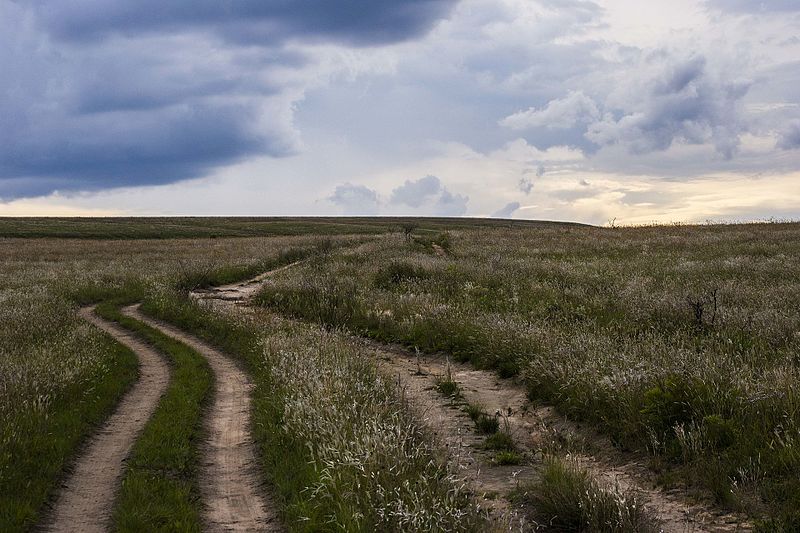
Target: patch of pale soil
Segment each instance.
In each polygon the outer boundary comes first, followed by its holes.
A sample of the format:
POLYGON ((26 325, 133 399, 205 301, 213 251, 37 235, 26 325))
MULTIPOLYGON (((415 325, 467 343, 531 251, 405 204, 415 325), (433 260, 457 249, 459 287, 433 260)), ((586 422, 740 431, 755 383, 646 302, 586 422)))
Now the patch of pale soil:
POLYGON ((132 334, 115 324, 97 317, 94 313, 94 307, 84 307, 79 312, 80 316, 112 336, 135 353, 139 360, 139 379, 123 397, 115 411, 91 439, 62 488, 51 511, 44 521, 44 530, 55 532, 105 532, 109 527, 114 500, 123 470, 123 464, 139 434, 154 411, 169 382, 169 367, 162 357, 146 344, 132 334))
POLYGON ((245 301, 253 297, 260 290, 267 279, 281 272, 304 262, 303 260, 285 265, 263 273, 253 278, 240 282, 220 286, 209 289, 198 289, 191 292, 191 296, 200 300, 210 299, 219 301, 220 300, 236 302, 245 301))
POLYGON ((246 374, 236 366, 232 360, 200 340, 170 325, 151 319, 140 312, 137 305, 123 309, 123 313, 144 323, 185 344, 201 354, 208 360, 215 377, 215 388, 213 402, 206 414, 206 427, 208 438, 202 449, 203 457, 200 472, 200 489, 204 504, 203 521, 208 531, 283 531, 274 506, 264 495, 263 488, 259 485, 258 462, 250 430, 250 393, 252 385, 246 374))
MULTIPOLYGON (((643 496, 650 511, 660 519, 665 532, 743 532, 753 530, 744 517, 717 511, 690 498, 681 489, 666 491, 658 488, 653 474, 646 466, 646 457, 621 452, 612 445, 608 438, 559 416, 551 406, 535 406, 528 400, 525 386, 513 380, 500 379, 492 372, 477 370, 468 364, 449 363, 452 377, 459 385, 462 396, 461 402, 445 398, 436 389, 437 379, 445 375, 447 362, 440 357, 416 356, 404 348, 361 339, 375 355, 380 368, 396 380, 402 392, 426 425, 447 449, 452 466, 458 469, 480 500, 479 504, 501 523, 512 525, 516 530, 531 527, 508 500, 508 493, 522 483, 535 479, 540 469, 542 452, 555 444, 572 447, 568 442, 587 443, 570 454, 583 468, 608 487, 615 487, 622 491, 634 491, 643 496), (494 464, 494 451, 482 449, 485 437, 474 434, 474 424, 463 410, 464 403, 479 404, 489 414, 498 413, 502 429, 508 431, 524 458, 520 466, 500 466, 494 464)), ((233 312, 248 301, 268 280, 271 275, 296 265, 291 264, 244 282, 193 293, 193 297, 233 312)))

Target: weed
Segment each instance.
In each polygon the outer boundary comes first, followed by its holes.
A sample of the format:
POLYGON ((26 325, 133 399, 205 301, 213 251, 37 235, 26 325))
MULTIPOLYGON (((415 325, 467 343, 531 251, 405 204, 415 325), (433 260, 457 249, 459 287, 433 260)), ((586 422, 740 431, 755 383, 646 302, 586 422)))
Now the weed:
POLYGON ((506 451, 514 451, 516 448, 513 439, 508 432, 502 431, 497 431, 486 438, 483 445, 486 449, 506 451))
POLYGON ((522 461, 522 456, 518 453, 514 451, 505 450, 497 452, 494 459, 497 464, 502 466, 511 465, 519 465, 522 461))
POLYGON ((658 523, 645 509, 641 498, 634 494, 625 494, 613 489, 605 489, 585 471, 573 464, 549 457, 545 462, 545 466, 540 480, 517 491, 517 498, 530 506, 536 522, 544 529, 550 531, 597 531, 627 533, 654 533, 660 531, 658 523))
POLYGON ((476 432, 480 434, 485 434, 489 435, 497 433, 499 429, 499 421, 497 416, 494 416, 483 413, 481 413, 475 421, 476 432))

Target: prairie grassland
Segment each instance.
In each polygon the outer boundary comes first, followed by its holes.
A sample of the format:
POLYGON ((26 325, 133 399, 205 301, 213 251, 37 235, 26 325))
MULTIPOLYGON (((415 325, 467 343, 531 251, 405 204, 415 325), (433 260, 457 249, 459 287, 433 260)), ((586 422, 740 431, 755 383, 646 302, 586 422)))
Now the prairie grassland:
POLYGON ((429 234, 387 235, 357 248, 342 250, 282 274, 257 297, 260 304, 330 326, 341 326, 382 340, 402 342, 431 352, 442 351, 507 376, 519 375, 528 386, 531 397, 555 405, 572 418, 592 422, 624 449, 646 451, 663 484, 695 486, 730 508, 745 510, 767 530, 800 530, 800 310, 800 224, 763 224, 757 225, 651 227, 616 229, 558 227, 461 230, 436 237, 429 234))
POLYGON ((136 360, 134 355, 79 319, 74 311, 78 302, 96 301, 109 297, 137 300, 161 286, 199 285, 259 271, 287 257, 292 258, 322 242, 317 237, 135 241, 103 241, 36 239, 0 239, 0 360, 0 531, 25 530, 38 519, 39 511, 84 437, 107 415, 136 376, 136 360))
MULTIPOLYGON (((103 420, 136 376, 136 361, 132 354, 77 318, 74 311, 80 303, 109 300, 119 303, 143 300, 149 312, 205 337, 239 359, 255 380, 253 435, 261 448, 265 474, 276 490, 279 510, 291 531, 426 531, 484 531, 484 518, 390 384, 378 374, 368 355, 355 343, 313 327, 269 318, 223 317, 189 302, 185 289, 242 278, 307 254, 330 254, 331 250, 363 241, 363 237, 340 237, 331 241, 307 236, 278 238, 132 240, 0 239, 2 317, 0 354, 0 531, 25 531, 36 524, 44 504, 85 437, 103 420)), ((164 402, 135 447, 115 516, 116 528, 169 527, 165 520, 178 520, 187 530, 197 528, 192 446, 186 445, 196 432, 195 409, 202 399, 200 378, 182 379, 178 365, 171 391, 193 383, 183 396, 192 401, 164 402), (185 416, 184 424, 164 424, 176 416, 185 416), (167 434, 171 437, 159 443, 152 441, 167 434)), ((164 349, 202 375, 201 369, 180 348, 165 342, 164 349)))
MULTIPOLYGON (((401 225, 413 226, 420 232, 431 232, 463 228, 507 226, 510 222, 489 219, 437 218, 413 219, 389 217, 189 217, 150 218, 146 217, 124 218, 56 218, 0 217, 0 237, 31 238, 49 237, 91 239, 152 239, 245 237, 266 236, 315 236, 371 235, 397 231, 401 225)), ((514 226, 552 226, 556 223, 532 221, 513 221, 514 226)))
POLYGON ((486 522, 457 476, 446 468, 446 462, 387 379, 380 375, 365 348, 342 335, 263 313, 224 315, 169 290, 152 296, 143 306, 144 312, 195 333, 239 359, 254 380, 253 403, 256 440, 262 450, 265 474, 271 481, 284 521, 291 531, 486 531, 486 522))

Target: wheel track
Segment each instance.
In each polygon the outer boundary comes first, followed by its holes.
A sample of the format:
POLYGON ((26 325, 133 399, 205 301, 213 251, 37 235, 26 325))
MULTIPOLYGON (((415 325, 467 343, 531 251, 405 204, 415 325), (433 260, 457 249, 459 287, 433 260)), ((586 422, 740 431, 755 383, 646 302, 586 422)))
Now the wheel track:
POLYGON ((253 386, 248 377, 231 359, 202 341, 172 326, 145 316, 141 313, 138 304, 123 309, 122 313, 152 327, 195 350, 207 359, 215 376, 215 389, 212 404, 206 414, 205 422, 208 438, 202 448, 202 463, 200 469, 200 489, 204 505, 202 514, 205 529, 209 531, 283 531, 274 506, 266 497, 260 484, 259 467, 255 446, 250 431, 250 392, 253 386))
POLYGON ((79 309, 79 316, 113 337, 117 341, 133 351, 139 360, 139 378, 120 401, 114 412, 90 439, 83 453, 78 459, 64 484, 52 508, 43 522, 42 530, 52 532, 82 532, 89 533, 105 531, 109 527, 114 501, 124 468, 124 463, 136 439, 155 410, 161 397, 167 389, 170 375, 168 364, 159 354, 136 336, 112 322, 99 318, 94 312, 95 305, 79 309))
MULTIPOLYGON (((592 441, 594 453, 580 453, 574 456, 580 465, 603 483, 643 494, 654 512, 662 521, 663 530, 667 532, 728 532, 751 531, 752 527, 744 517, 731 513, 725 513, 694 501, 678 490, 664 491, 657 488, 653 475, 643 464, 643 458, 621 453, 614 448, 606 437, 581 427, 556 414, 553 408, 534 406, 528 401, 526 387, 512 380, 501 380, 492 372, 477 370, 467 364, 452 364, 454 379, 461 384, 466 401, 481 403, 488 412, 511 410, 511 415, 504 418, 517 446, 529 455, 535 455, 542 441, 552 438, 553 433, 571 434, 592 441)), ((432 364, 426 357, 422 361, 403 347, 361 339, 375 355, 378 366, 386 373, 396 377, 398 384, 425 424, 433 431, 448 450, 452 462, 465 471, 464 477, 477 495, 506 493, 520 482, 534 478, 538 467, 529 464, 516 467, 498 467, 489 465, 488 454, 480 449, 481 438, 468 431, 471 424, 464 414, 434 390, 437 377, 444 374, 441 358, 432 364)), ((293 263, 244 281, 192 293, 192 297, 232 312, 239 306, 245 306, 272 275, 298 265, 293 263)), ((502 521, 520 523, 508 501, 502 496, 484 499, 480 504, 502 521)))

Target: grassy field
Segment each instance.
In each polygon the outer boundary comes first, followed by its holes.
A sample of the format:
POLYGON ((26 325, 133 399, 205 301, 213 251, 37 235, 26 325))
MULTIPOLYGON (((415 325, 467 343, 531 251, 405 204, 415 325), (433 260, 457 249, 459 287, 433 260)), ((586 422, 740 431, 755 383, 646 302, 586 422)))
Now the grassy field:
POLYGON ((157 288, 201 285, 227 276, 255 271, 319 247, 319 236, 214 240, 100 241, 60 239, 0 239, 0 355, 0 502, 0 531, 24 530, 39 518, 41 507, 49 497, 84 438, 107 416, 121 395, 136 377, 136 361, 132 354, 78 318, 75 311, 78 304, 114 297, 129 301, 138 301, 157 288))
POLYGON ((646 451, 665 485, 690 485, 711 493, 719 503, 764 519, 764 528, 800 529, 800 424, 798 368, 800 348, 800 225, 793 224, 609 229, 571 227, 467 230, 442 236, 435 242, 424 236, 390 235, 288 272, 258 296, 261 305, 305 319, 351 330, 384 341, 400 342, 431 352, 444 352, 506 376, 520 375, 533 398, 556 405, 571 418, 592 422, 624 449, 646 451))
POLYGON ((429 233, 480 227, 545 227, 557 224, 547 222, 449 218, 434 218, 408 219, 393 217, 370 218, 364 217, 280 217, 264 218, 242 217, 98 218, 38 218, 0 217, 0 238, 44 238, 48 237, 86 239, 153 239, 288 236, 316 235, 321 236, 354 235, 372 235, 402 231, 403 226, 413 226, 418 232, 429 233))
MULTIPOLYGON (((335 328, 458 358, 523 380, 533 398, 608 434, 619 448, 645 454, 664 486, 684 486, 758 519, 764 531, 800 529, 800 410, 798 371, 800 348, 800 224, 615 228, 499 221, 364 219, 10 219, 0 220, 0 234, 31 238, 0 238, 0 509, 0 531, 23 531, 33 527, 83 441, 104 418, 136 376, 134 356, 75 316, 77 305, 115 298, 117 302, 144 301, 143 310, 207 339, 238 359, 254 380, 254 426, 266 476, 274 490, 282 516, 292 530, 482 530, 483 520, 426 433, 400 399, 394 385, 379 374, 364 349, 335 328), (241 279, 300 258, 309 260, 278 275, 257 298, 262 311, 233 318, 190 303, 187 290, 241 279), (306 325, 280 317, 302 317, 306 325)), ((552 504, 585 526, 602 519, 610 503, 593 482, 567 463, 554 463, 520 501, 540 509, 552 504), (594 494, 591 514, 580 494, 594 494)), ((187 502, 193 494, 190 456, 159 458, 145 435, 127 476, 152 467, 172 482, 185 482, 187 502)), ((144 508, 151 486, 146 484, 121 500, 118 526, 144 508)), ((630 505, 623 531, 652 527, 630 505)), ((151 337, 167 353, 191 366, 191 354, 151 337)), ((197 426, 175 427, 155 421, 155 439, 169 428, 186 438, 197 426)), ((164 411, 165 420, 190 406, 182 403, 164 411)), ((203 400, 187 389, 180 394, 203 400)))
MULTIPOLYGON (((77 305, 99 301, 146 302, 146 308, 179 323, 185 321, 241 359, 256 380, 254 426, 264 459, 264 469, 279 496, 281 514, 292 531, 350 530, 399 529, 478 531, 483 519, 447 469, 435 447, 396 397, 391 384, 381 380, 363 350, 343 340, 320 335, 318 329, 288 324, 247 323, 208 315, 187 303, 187 289, 243 278, 299 258, 358 244, 365 236, 322 238, 314 235, 212 239, 109 240, 42 238, 32 239, 0 238, 0 297, 3 301, 0 349, 0 531, 24 531, 33 528, 86 437, 101 423, 137 375, 133 355, 75 316, 77 305), (297 357, 317 357, 317 374, 296 374, 297 357), (330 401, 306 405, 305 409, 319 410, 315 418, 307 418, 303 403, 323 395, 330 401), (361 395, 363 409, 347 411, 354 391, 361 395), (350 483, 358 482, 361 490, 351 490, 350 483), (326 435, 313 434, 327 425, 326 435), (392 437, 375 440, 388 431, 392 437)), ((173 361, 173 383, 133 450, 116 507, 115 528, 122 530, 196 530, 199 526, 194 470, 198 407, 204 402, 206 371, 189 351, 124 318, 123 324, 142 333, 173 361)), ((120 319, 107 305, 104 314, 120 319)))

